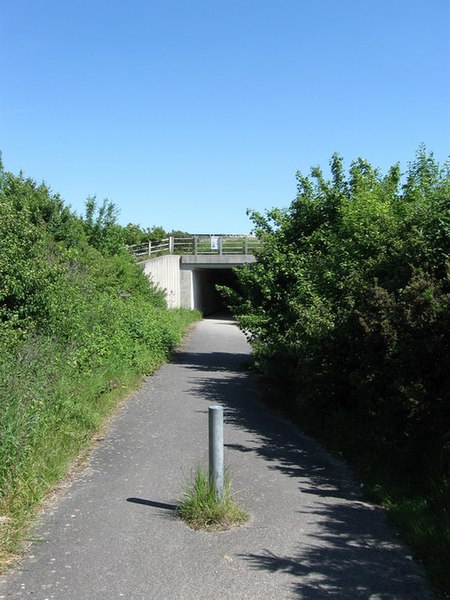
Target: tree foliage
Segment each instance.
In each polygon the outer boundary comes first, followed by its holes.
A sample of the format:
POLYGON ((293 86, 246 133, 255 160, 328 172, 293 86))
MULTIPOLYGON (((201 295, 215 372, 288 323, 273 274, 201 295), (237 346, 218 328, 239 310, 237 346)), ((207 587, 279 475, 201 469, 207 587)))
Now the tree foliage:
POLYGON ((153 306, 161 308, 165 306, 163 295, 151 286, 125 247, 123 230, 116 221, 117 211, 113 204, 105 200, 99 208, 93 198, 87 200, 85 217, 80 219, 66 207, 58 195, 52 194, 46 185, 2 171, 0 193, 0 325, 4 333, 3 340, 8 340, 7 329, 12 340, 14 332, 73 336, 87 315, 108 301, 112 308, 120 299, 120 294, 148 301, 153 306), (105 295, 105 302, 100 298, 105 295))
POLYGON ((364 447, 401 468, 419 470, 425 455, 427 464, 450 465, 450 358, 449 345, 450 323, 450 172, 448 164, 442 168, 422 147, 403 178, 397 164, 385 176, 363 159, 355 160, 346 174, 341 157, 334 155, 331 160, 331 177, 327 180, 319 168, 313 168, 309 177, 297 173, 298 194, 288 209, 251 214, 256 232, 265 243, 258 262, 241 270, 239 276, 244 294, 229 294, 240 325, 249 335, 257 361, 264 371, 280 381, 288 381, 291 407, 314 432, 339 431, 364 447))
POLYGON ((20 530, 20 519, 64 472, 68 462, 83 448, 110 408, 108 394, 117 389, 117 397, 143 374, 152 372, 179 341, 186 326, 196 316, 188 311, 167 310, 163 293, 152 286, 126 247, 127 228, 118 226, 116 206, 105 200, 99 207, 94 198, 88 199, 84 218, 78 217, 44 184, 4 171, 0 163, 0 514, 12 516, 7 526, 0 528, 0 559, 3 543, 10 548, 14 527, 20 530))

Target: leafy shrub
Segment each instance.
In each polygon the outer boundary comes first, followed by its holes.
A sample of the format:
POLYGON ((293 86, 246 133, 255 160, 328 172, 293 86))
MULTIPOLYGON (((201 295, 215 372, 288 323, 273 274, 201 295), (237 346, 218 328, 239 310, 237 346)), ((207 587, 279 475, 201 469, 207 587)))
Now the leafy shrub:
POLYGON ((70 460, 82 450, 118 400, 145 374, 153 372, 179 342, 188 324, 199 315, 185 310, 168 311, 163 293, 152 286, 125 247, 122 228, 115 222, 115 207, 107 201, 98 209, 94 201, 88 199, 86 216, 82 219, 71 213, 58 196, 51 193, 48 187, 4 171, 0 165, 0 514, 12 517, 0 530, 0 550, 13 548, 23 520, 43 495, 64 472, 70 460))
POLYGON ((265 242, 257 263, 238 270, 242 293, 226 292, 240 325, 251 340, 256 361, 274 391, 272 399, 298 419, 303 427, 346 456, 375 491, 384 490, 377 500, 386 502, 410 542, 442 586, 450 590, 447 566, 450 559, 450 524, 444 499, 448 500, 450 459, 450 234, 450 165, 441 168, 422 147, 403 178, 397 164, 384 176, 363 159, 355 160, 345 174, 340 156, 334 155, 331 161, 331 179, 327 182, 319 168, 311 168, 311 178, 298 173, 298 195, 287 210, 273 209, 266 214, 252 213, 256 234, 265 242))
POLYGON ((257 263, 238 270, 241 292, 225 291, 240 325, 252 343, 255 361, 274 391, 271 400, 295 416, 301 425, 351 461, 377 498, 387 506, 409 541, 440 585, 450 591, 448 564, 450 557, 450 526, 448 513, 450 454, 450 237, 450 166, 440 167, 422 147, 403 177, 397 164, 384 176, 363 159, 354 161, 346 175, 340 156, 332 156, 330 181, 325 179, 319 168, 312 168, 310 178, 298 173, 298 195, 288 209, 252 214, 257 235, 265 242, 257 263))
POLYGON ((395 462, 408 468, 422 454, 432 453, 436 460, 443 461, 449 440, 450 398, 448 378, 443 375, 449 372, 449 320, 450 178, 448 168, 441 169, 422 148, 410 166, 403 186, 397 164, 384 177, 362 158, 352 163, 348 177, 344 172, 341 159, 336 155, 331 160, 332 180, 327 182, 318 168, 312 169, 312 179, 298 174, 298 195, 287 211, 272 210, 265 216, 253 214, 257 232, 266 242, 257 264, 242 269, 239 275, 245 294, 235 299, 234 306, 241 325, 248 333, 263 369, 288 378, 296 391, 296 408, 322 432, 336 415, 346 414, 371 449, 395 457, 395 462))

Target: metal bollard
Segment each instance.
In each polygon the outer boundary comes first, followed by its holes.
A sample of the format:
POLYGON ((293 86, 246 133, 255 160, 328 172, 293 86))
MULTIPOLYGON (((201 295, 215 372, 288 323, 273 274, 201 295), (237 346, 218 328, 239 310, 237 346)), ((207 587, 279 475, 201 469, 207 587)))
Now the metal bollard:
POLYGON ((224 460, 223 437, 223 407, 219 406, 209 406, 208 411, 209 435, 209 478, 214 488, 217 500, 222 501, 224 492, 224 460))

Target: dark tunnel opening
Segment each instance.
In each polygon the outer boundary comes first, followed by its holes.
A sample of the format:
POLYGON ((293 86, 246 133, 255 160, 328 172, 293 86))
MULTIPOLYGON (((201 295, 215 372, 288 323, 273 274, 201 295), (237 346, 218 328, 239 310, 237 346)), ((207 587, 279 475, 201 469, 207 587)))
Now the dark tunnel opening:
POLYGON ((228 312, 228 310, 221 296, 217 290, 215 285, 221 285, 236 289, 239 287, 238 279, 232 268, 200 268, 193 271, 194 307, 202 311, 204 317, 216 313, 228 312))

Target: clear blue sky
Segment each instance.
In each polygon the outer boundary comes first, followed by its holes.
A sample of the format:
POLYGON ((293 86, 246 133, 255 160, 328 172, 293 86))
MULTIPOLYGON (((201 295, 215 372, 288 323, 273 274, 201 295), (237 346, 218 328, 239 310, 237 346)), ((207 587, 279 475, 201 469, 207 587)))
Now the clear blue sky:
POLYGON ((347 165, 361 155, 384 171, 398 160, 404 170, 422 142, 442 164, 450 153, 450 0, 178 0, 2 0, 0 16, 0 146, 5 169, 44 181, 80 214, 88 195, 111 199, 120 209, 120 222, 199 232, 246 232, 252 227, 245 210, 288 206, 296 194, 295 172, 318 164, 326 169, 333 151, 341 153, 347 165))

